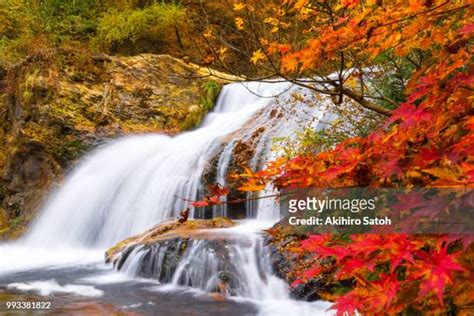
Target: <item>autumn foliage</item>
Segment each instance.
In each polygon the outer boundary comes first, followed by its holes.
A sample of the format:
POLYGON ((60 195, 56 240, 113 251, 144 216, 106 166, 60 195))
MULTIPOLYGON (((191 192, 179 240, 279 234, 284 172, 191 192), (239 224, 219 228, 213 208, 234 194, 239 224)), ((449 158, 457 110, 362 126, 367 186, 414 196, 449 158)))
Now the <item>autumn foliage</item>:
MULTIPOLYGON (((276 58, 283 74, 315 72, 319 73, 341 58, 341 54, 356 56, 366 64, 376 64, 379 57, 389 51, 402 59, 415 51, 430 57, 417 67, 405 89, 406 100, 396 108, 382 126, 365 138, 352 138, 336 145, 334 149, 316 154, 302 154, 292 158, 282 157, 271 162, 262 170, 240 175, 246 180, 241 190, 258 191, 270 183, 279 188, 380 186, 397 188, 424 187, 459 187, 472 188, 474 184, 474 128, 472 42, 474 29, 472 4, 468 1, 372 1, 344 0, 339 2, 300 0, 285 0, 285 14, 276 14, 266 22, 274 24, 274 32, 300 20, 306 22, 308 36, 301 47, 297 48, 283 41, 261 39, 262 47, 252 56, 252 62, 259 64, 276 58), (333 15, 321 14, 325 4, 333 15), (292 21, 287 19, 288 12, 292 14, 292 21)), ((313 235, 302 241, 299 251, 314 253, 316 259, 331 258, 337 265, 336 280, 351 280, 351 288, 345 293, 336 295, 334 308, 341 314, 345 312, 353 314, 357 311, 367 315, 424 312, 440 313, 472 311, 473 251, 468 239, 463 241, 452 236, 381 235, 369 234, 346 237, 313 235)), ((293 287, 325 273, 325 266, 318 266, 315 260, 315 265, 308 270, 301 272, 293 287)), ((252 0, 238 5, 237 10, 254 10, 252 0)), ((237 21, 238 27, 245 28, 245 19, 237 21)))
POLYGON ((302 273, 300 278, 291 285, 296 286, 322 274, 333 273, 336 281, 352 281, 354 288, 343 295, 338 296, 332 308, 337 310, 339 314, 360 312, 368 314, 395 314, 408 311, 445 312, 457 303, 457 308, 463 308, 471 303, 468 295, 472 294, 470 287, 472 272, 462 265, 471 265, 472 256, 461 259, 463 252, 461 245, 458 241, 451 241, 445 236, 430 237, 401 234, 357 234, 345 239, 335 235, 312 235, 301 243, 302 250, 316 253, 319 258, 334 258, 334 265, 324 265, 316 264, 310 269, 302 273), (336 265, 335 272, 330 270, 336 265))
POLYGON ((223 187, 222 188, 220 184, 212 184, 214 185, 209 185, 207 189, 209 193, 208 195, 204 196, 202 200, 198 201, 195 201, 191 203, 194 207, 204 207, 212 205, 217 205, 222 203, 221 197, 226 196, 229 194, 229 189, 223 187))
MULTIPOLYGON (((322 59, 349 48, 363 51, 374 59, 383 51, 394 49, 401 57, 413 49, 425 51, 433 57, 413 75, 406 89, 407 100, 391 113, 390 117, 380 129, 363 139, 352 138, 337 145, 334 150, 314 155, 304 155, 290 159, 282 158, 270 163, 264 171, 249 175, 246 190, 260 189, 269 179, 279 187, 304 186, 338 187, 361 185, 383 185, 388 186, 407 185, 454 186, 471 184, 474 179, 473 159, 474 149, 472 90, 473 82, 472 45, 473 23, 465 20, 453 20, 450 12, 464 10, 466 18, 472 14, 472 7, 460 1, 450 2, 422 1, 391 1, 386 6, 368 2, 363 4, 358 1, 343 1, 340 5, 346 13, 340 27, 325 31, 324 36, 308 40, 307 47, 295 52, 288 52, 282 56, 282 67, 289 70, 315 68, 326 63, 322 59)), ((293 6, 302 10, 310 5, 311 1, 294 1, 293 6)))

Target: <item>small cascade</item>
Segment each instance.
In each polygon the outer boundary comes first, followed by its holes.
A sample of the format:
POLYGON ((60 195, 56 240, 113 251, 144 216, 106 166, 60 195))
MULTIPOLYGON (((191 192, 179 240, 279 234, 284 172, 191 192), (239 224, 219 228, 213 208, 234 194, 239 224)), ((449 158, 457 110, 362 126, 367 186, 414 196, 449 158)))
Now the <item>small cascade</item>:
POLYGON ((177 238, 156 243, 133 245, 123 250, 114 264, 117 269, 133 277, 143 277, 156 279, 164 284, 169 284, 177 288, 181 286, 191 287, 207 292, 216 292, 228 296, 235 296, 257 300, 280 299, 289 299, 287 292, 287 284, 273 274, 271 260, 260 231, 262 225, 255 225, 256 221, 250 221, 237 227, 210 230, 207 238, 177 238))

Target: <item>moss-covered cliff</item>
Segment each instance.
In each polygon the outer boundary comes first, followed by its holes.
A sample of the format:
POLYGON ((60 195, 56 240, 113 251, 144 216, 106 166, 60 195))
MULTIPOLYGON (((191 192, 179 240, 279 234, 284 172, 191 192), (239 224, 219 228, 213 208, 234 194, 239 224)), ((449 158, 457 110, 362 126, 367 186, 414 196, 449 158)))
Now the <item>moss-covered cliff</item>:
POLYGON ((11 238, 18 236, 44 200, 45 194, 64 174, 84 152, 102 143, 108 139, 131 133, 161 132, 170 134, 197 126, 204 115, 212 106, 223 80, 209 74, 208 70, 166 55, 155 55, 147 54, 130 57, 113 57, 105 55, 93 55, 72 51, 56 50, 41 53, 10 69, 3 70, 0 75, 0 118, 0 236, 11 238))

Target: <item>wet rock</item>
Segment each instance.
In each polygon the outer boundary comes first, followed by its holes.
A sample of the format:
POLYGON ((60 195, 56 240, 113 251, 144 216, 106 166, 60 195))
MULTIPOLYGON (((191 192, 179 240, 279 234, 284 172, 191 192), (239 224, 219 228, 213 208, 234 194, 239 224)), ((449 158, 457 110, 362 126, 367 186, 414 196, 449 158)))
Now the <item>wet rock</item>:
POLYGON ((290 287, 290 295, 295 299, 307 301, 314 301, 322 299, 330 301, 333 295, 332 293, 335 288, 340 286, 335 279, 333 273, 335 270, 334 262, 330 259, 326 259, 321 261, 316 261, 313 254, 306 252, 293 251, 300 246, 300 242, 305 238, 305 235, 300 234, 291 227, 288 226, 286 220, 282 220, 270 229, 266 238, 266 245, 269 247, 271 260, 275 273, 289 284, 292 284, 297 278, 296 272, 306 270, 313 265, 326 266, 324 270, 329 272, 320 275, 303 283, 290 287))
POLYGON ((234 296, 242 292, 243 284, 233 260, 235 254, 232 250, 232 245, 247 242, 231 234, 217 234, 212 231, 219 228, 233 227, 235 223, 225 218, 215 218, 211 220, 189 220, 183 224, 176 221, 169 221, 161 223, 142 234, 126 239, 110 249, 106 253, 106 262, 112 263, 116 269, 137 276, 156 279, 162 283, 172 283, 176 285, 189 286, 226 296, 234 296))
POLYGON ((226 228, 235 226, 235 223, 229 219, 221 217, 219 217, 209 220, 196 219, 187 221, 182 223, 176 220, 162 222, 151 228, 143 233, 126 239, 118 243, 106 252, 106 262, 113 262, 116 256, 126 248, 133 245, 152 244, 157 242, 170 240, 178 238, 188 238, 192 237, 197 238, 204 238, 213 236, 208 231, 207 229, 226 228))
POLYGON ((55 176, 59 171, 59 166, 46 154, 44 146, 39 142, 35 141, 23 142, 12 152, 11 157, 6 167, 4 178, 7 182, 7 188, 13 192, 22 192, 27 187, 40 187, 46 184, 47 181, 55 176))
MULTIPOLYGON (((245 169, 249 167, 251 161, 255 155, 255 151, 259 137, 265 130, 266 128, 262 126, 255 129, 250 135, 248 139, 243 140, 240 129, 227 137, 227 141, 238 139, 233 146, 229 163, 227 167, 226 174, 241 174, 245 169)), ((219 160, 225 147, 230 143, 225 143, 221 146, 221 150, 211 159, 203 173, 202 177, 203 183, 207 186, 217 183, 217 173, 219 160)), ((232 219, 244 219, 248 216, 245 202, 239 203, 230 203, 226 205, 226 216, 232 219)), ((226 186, 230 191, 227 197, 228 201, 244 200, 248 198, 247 193, 238 189, 241 184, 227 181, 226 186)), ((199 212, 199 217, 208 219, 213 217, 213 207, 207 207, 199 212)), ((203 196, 208 193, 203 192, 203 196)))

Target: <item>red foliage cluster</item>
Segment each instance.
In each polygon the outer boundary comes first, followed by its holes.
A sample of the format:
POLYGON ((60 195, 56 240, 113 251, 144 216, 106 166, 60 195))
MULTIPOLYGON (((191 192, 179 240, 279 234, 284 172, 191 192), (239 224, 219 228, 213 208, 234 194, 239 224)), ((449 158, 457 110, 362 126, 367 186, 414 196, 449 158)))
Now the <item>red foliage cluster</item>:
POLYGON ((312 155, 300 156, 292 159, 280 158, 270 163, 265 169, 250 175, 243 190, 257 190, 263 187, 267 181, 271 181, 279 187, 337 187, 375 185, 395 186, 399 184, 405 186, 409 184, 427 186, 465 186, 474 184, 474 109, 472 105, 472 91, 474 83, 473 66, 469 64, 470 59, 464 50, 454 54, 447 54, 443 62, 434 66, 425 76, 413 79, 412 93, 407 101, 394 111, 383 127, 365 138, 352 138, 338 144, 334 150, 312 155))
MULTIPOLYGON (((354 289, 339 297, 333 307, 341 316, 345 313, 353 314, 357 311, 362 313, 375 314, 395 314, 406 310, 409 305, 413 310, 445 311, 444 292, 452 300, 459 288, 452 287, 454 278, 469 280, 468 276, 473 274, 459 263, 459 257, 463 251, 456 242, 451 242, 445 237, 434 237, 428 238, 403 234, 384 235, 370 234, 360 234, 350 236, 349 240, 341 239, 337 236, 323 235, 314 235, 303 241, 301 246, 304 250, 316 253, 319 258, 331 257, 336 260, 335 265, 339 267, 334 277, 339 281, 353 279, 355 283, 354 289)), ((294 282, 293 286, 326 272, 326 266, 316 266, 302 274, 302 278, 294 282)))

